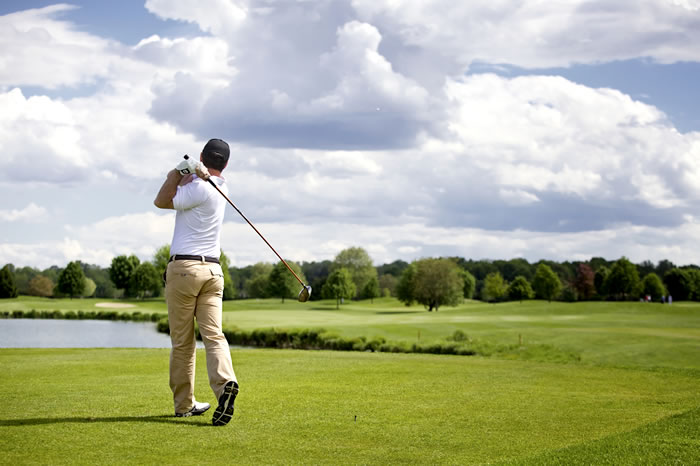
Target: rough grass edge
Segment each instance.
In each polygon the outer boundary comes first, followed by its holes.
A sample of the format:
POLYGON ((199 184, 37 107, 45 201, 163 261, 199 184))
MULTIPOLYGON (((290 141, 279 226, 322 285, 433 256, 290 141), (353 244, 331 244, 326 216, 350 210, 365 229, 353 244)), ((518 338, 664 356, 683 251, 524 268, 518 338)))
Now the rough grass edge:
MULTIPOLYGON (((230 345, 264 348, 285 349, 320 350, 400 353, 418 353, 469 356, 490 356, 509 359, 520 359, 568 363, 581 361, 580 354, 562 350, 551 345, 541 344, 502 344, 470 339, 459 330, 444 340, 430 343, 391 342, 382 337, 367 338, 363 336, 351 338, 346 338, 322 328, 308 329, 281 329, 275 328, 257 329, 248 331, 230 327, 222 329, 230 345)), ((157 325, 158 332, 169 333, 169 324, 167 318, 162 318, 157 325)), ((198 328, 196 328, 196 338, 202 340, 198 328)))

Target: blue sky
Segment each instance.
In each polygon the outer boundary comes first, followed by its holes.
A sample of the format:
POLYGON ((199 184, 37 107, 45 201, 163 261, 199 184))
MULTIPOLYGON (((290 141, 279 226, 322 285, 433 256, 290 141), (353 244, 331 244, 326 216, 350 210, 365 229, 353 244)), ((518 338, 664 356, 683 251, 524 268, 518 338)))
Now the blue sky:
MULTIPOLYGON (((235 202, 285 257, 296 261, 332 259, 343 247, 364 246, 376 263, 443 255, 479 259, 582 260, 595 256, 700 264, 700 252, 693 247, 700 232, 700 92, 700 0, 572 1, 548 4, 524 0, 499 2, 430 0, 401 4, 380 0, 322 0, 303 2, 150 0, 115 2, 4 1, 0 11, 0 146, 8 156, 7 176, 0 182, 1 262, 44 267, 76 259, 107 266, 114 255, 135 253, 145 260, 170 239, 174 215, 152 207, 152 200, 167 171, 186 153, 195 154, 210 137, 222 137, 232 145, 232 160, 225 173, 235 202)), ((235 266, 275 259, 253 231, 233 212, 228 212, 221 245, 235 266)))

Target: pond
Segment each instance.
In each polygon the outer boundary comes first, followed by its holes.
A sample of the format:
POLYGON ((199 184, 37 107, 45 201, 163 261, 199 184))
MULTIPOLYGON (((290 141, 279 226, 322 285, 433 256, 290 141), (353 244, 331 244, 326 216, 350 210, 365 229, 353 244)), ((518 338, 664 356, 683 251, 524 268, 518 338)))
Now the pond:
MULTIPOLYGON (((0 319, 0 348, 170 348, 170 339, 169 335, 158 332, 154 323, 89 320, 19 319, 0 319)), ((197 341, 197 348, 203 348, 202 341, 197 341)))

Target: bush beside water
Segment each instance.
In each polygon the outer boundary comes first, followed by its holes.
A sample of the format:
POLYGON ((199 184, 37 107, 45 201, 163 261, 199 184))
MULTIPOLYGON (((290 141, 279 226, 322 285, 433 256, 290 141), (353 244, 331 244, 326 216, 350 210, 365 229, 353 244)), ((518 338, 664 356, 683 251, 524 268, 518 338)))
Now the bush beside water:
POLYGON ((165 317, 163 313, 143 313, 139 312, 129 313, 122 313, 114 311, 71 311, 63 312, 59 310, 42 310, 38 311, 33 309, 29 311, 17 310, 0 312, 0 318, 12 318, 19 319, 23 318, 46 319, 90 320, 134 321, 139 322, 157 322, 165 317))

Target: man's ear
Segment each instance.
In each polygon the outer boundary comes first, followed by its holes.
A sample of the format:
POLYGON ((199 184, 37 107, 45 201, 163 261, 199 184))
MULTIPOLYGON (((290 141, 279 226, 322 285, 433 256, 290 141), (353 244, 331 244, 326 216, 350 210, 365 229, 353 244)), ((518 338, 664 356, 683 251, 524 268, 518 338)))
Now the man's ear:
POLYGON ((203 162, 203 152, 200 153, 200 158, 199 160, 203 162))

